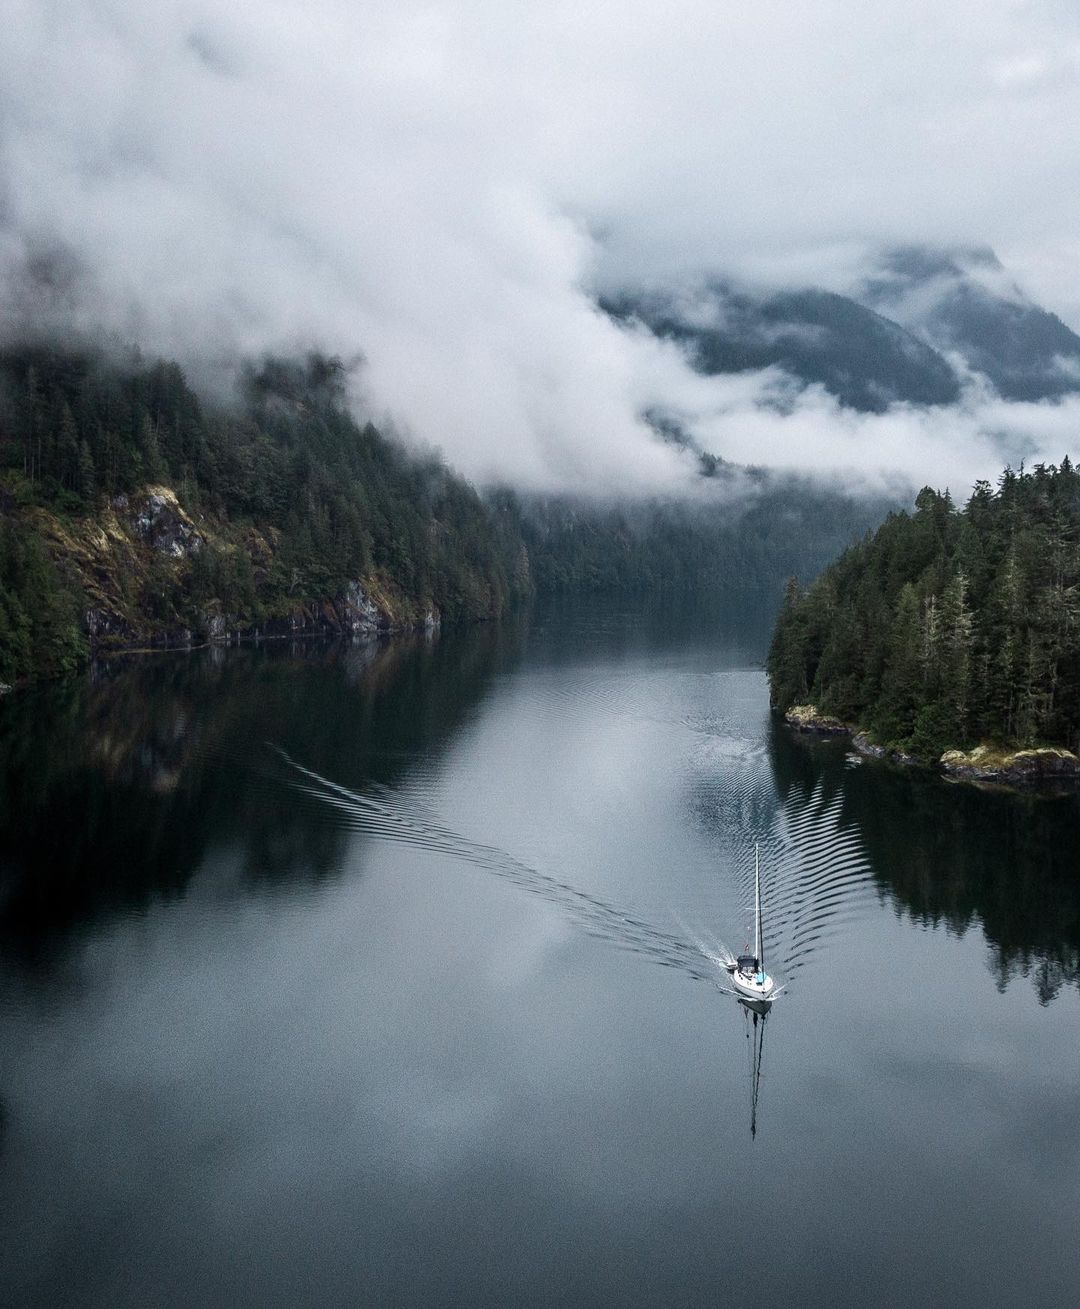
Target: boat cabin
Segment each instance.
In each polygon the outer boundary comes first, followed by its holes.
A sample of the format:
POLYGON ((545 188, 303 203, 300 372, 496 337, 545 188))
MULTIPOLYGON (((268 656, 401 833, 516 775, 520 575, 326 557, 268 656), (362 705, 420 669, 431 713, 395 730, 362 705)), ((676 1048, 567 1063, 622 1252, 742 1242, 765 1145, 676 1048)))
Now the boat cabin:
POLYGON ((745 954, 737 957, 737 966, 739 971, 748 976, 751 976, 757 973, 759 969, 759 960, 755 955, 745 954))

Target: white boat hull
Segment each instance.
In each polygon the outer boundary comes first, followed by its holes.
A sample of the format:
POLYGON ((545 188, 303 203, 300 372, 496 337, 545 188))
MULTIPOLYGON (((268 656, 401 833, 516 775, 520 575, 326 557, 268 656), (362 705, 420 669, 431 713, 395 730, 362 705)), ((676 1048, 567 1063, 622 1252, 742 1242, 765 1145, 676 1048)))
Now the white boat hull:
POLYGON ((735 990, 743 997, 760 1002, 770 1001, 776 989, 773 979, 767 974, 760 972, 749 975, 745 973, 740 969, 736 969, 731 975, 732 984, 735 990))

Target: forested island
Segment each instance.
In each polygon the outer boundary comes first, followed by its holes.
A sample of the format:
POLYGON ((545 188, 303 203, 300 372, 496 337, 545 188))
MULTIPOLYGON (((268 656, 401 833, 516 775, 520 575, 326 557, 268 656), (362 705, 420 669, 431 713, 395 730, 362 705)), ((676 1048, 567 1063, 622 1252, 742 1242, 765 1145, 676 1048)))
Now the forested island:
POLYGON ((677 591, 770 605, 798 559, 815 570, 884 515, 885 503, 807 489, 796 480, 750 474, 749 493, 728 495, 719 461, 687 452, 702 494, 629 503, 592 497, 524 496, 508 488, 477 490, 433 455, 422 455, 352 413, 345 369, 338 360, 314 354, 301 359, 264 359, 242 369, 236 393, 226 401, 200 397, 176 362, 144 358, 136 351, 36 344, 0 348, 0 682, 72 671, 94 651, 306 633, 369 633, 492 618, 535 593, 677 591))
POLYGON ((1080 474, 1066 456, 1059 465, 1004 470, 995 488, 981 480, 962 509, 948 495, 926 488, 918 495, 913 514, 893 513, 875 533, 849 549, 804 590, 790 581, 766 662, 773 706, 808 726, 850 725, 864 734, 860 743, 870 750, 941 763, 960 775, 993 775, 1013 767, 1038 773, 1074 771, 1080 726, 1080 474))

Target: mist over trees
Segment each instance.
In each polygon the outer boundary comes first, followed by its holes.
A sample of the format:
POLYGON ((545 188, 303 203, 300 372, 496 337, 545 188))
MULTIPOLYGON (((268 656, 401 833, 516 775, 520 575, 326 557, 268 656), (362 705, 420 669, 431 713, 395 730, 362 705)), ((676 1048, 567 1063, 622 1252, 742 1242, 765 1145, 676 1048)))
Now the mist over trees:
POLYGON ((768 614, 778 607, 790 564, 812 578, 848 544, 884 517, 894 503, 881 497, 860 498, 793 478, 762 476, 760 485, 729 501, 649 500, 635 504, 575 500, 565 497, 535 497, 519 503, 521 534, 527 546, 534 583, 540 593, 581 592, 655 593, 664 591, 711 597, 768 614))
POLYGON ((90 533, 109 534, 116 509, 151 488, 171 488, 181 509, 201 525, 201 546, 181 559, 147 548, 143 565, 113 580, 144 632, 205 634, 212 611, 234 630, 338 597, 359 579, 384 579, 415 613, 429 608, 449 623, 494 617, 531 594, 667 591, 751 604, 767 614, 779 601, 783 579, 795 566, 809 576, 887 512, 887 502, 818 489, 795 479, 757 472, 733 490, 737 469, 698 458, 700 495, 630 502, 583 496, 524 496, 507 487, 482 494, 433 456, 420 456, 352 416, 346 402, 344 367, 333 358, 265 359, 243 371, 235 405, 213 405, 196 396, 178 364, 130 354, 119 360, 89 351, 24 346, 0 352, 0 680, 67 671, 87 654, 87 570, 125 571, 122 559, 88 562, 76 544, 90 533))
POLYGON ((356 424, 344 404, 344 374, 340 363, 314 355, 302 361, 269 360, 246 371, 238 406, 212 408, 199 401, 177 364, 131 357, 119 364, 82 352, 23 347, 0 354, 0 466, 4 471, 4 535, 0 539, 0 613, 8 634, 0 633, 0 677, 66 669, 80 648, 78 582, 63 548, 46 553, 41 540, 43 510, 59 526, 84 523, 143 487, 168 484, 186 510, 221 527, 178 572, 168 558, 155 559, 132 604, 152 621, 182 626, 211 601, 235 623, 255 623, 301 602, 332 597, 358 577, 381 571, 407 596, 436 606, 448 621, 494 615, 529 590, 517 532, 488 510, 475 490, 435 459, 411 456, 371 425, 356 424), (76 631, 61 657, 47 635, 61 620, 76 631))
POLYGON ((868 729, 877 740, 928 757, 984 740, 1009 745, 1058 744, 1076 749, 1080 738, 1080 474, 1067 457, 1058 465, 1003 471, 996 488, 980 480, 964 508, 958 508, 947 491, 921 490, 913 514, 895 513, 871 536, 848 550, 804 591, 790 581, 767 661, 773 703, 782 710, 802 701, 868 729))
POLYGON ((883 414, 896 401, 925 406, 954 404, 961 395, 956 373, 941 354, 894 322, 849 297, 814 288, 755 296, 716 279, 701 288, 688 306, 669 294, 626 291, 608 297, 602 305, 618 321, 640 321, 662 338, 683 344, 698 371, 705 375, 750 372, 776 366, 803 383, 820 384, 842 404, 864 412, 883 414))

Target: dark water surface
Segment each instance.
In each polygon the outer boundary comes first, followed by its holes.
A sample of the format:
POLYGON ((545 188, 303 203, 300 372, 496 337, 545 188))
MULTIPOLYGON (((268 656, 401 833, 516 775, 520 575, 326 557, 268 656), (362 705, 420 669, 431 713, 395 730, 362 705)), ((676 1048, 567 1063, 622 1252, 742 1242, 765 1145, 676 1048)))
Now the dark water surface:
POLYGON ((1080 1303, 1080 803, 992 795, 848 759, 843 746, 803 747, 770 723, 755 624, 701 615, 599 609, 546 613, 499 626, 347 650, 313 645, 138 659, 0 704, 0 1303, 43 1306, 544 1305, 971 1305, 1080 1303), (767 963, 788 985, 763 1028, 723 992, 715 956, 745 940, 755 840, 766 873, 767 963))

